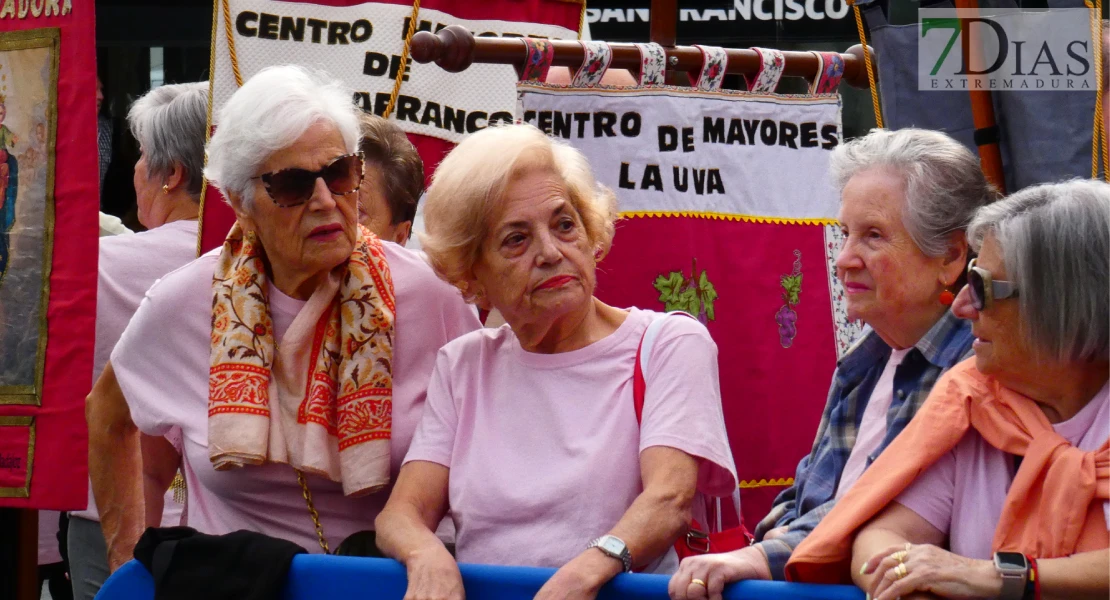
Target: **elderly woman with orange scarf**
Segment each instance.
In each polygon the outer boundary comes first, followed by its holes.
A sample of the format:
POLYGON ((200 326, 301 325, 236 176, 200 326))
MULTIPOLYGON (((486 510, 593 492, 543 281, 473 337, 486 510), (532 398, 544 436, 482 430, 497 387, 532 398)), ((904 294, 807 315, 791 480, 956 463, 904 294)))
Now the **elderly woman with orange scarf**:
POLYGON ((875 600, 918 597, 1027 599, 1054 598, 1106 598, 1110 592, 1110 384, 1110 185, 1091 180, 1032 187, 979 211, 968 232, 979 257, 969 266, 968 283, 958 297, 953 311, 973 324, 975 358, 958 365, 940 380, 916 417, 794 554, 786 570, 791 580, 813 582, 855 582, 875 600))
POLYGON ((348 91, 325 75, 289 65, 260 70, 226 101, 209 144, 205 174, 226 196, 238 219, 222 246, 154 283, 125 331, 89 398, 90 462, 93 485, 113 569, 127 560, 151 513, 165 486, 153 493, 142 481, 167 482, 180 462, 187 484, 186 524, 203 533, 220 534, 245 529, 289 540, 313 551, 329 551, 356 532, 370 530, 389 493, 420 416, 436 354, 449 340, 479 327, 476 315, 456 290, 437 278, 422 256, 380 239, 358 224, 359 190, 365 183, 357 110, 348 91))

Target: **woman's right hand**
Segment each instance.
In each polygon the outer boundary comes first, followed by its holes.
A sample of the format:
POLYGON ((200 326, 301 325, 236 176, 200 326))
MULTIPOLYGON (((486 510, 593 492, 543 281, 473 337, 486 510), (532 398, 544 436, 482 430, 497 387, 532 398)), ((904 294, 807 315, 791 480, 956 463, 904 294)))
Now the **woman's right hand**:
POLYGON ((457 563, 444 546, 440 543, 414 553, 405 561, 409 583, 403 600, 465 600, 465 595, 460 572, 457 563))
POLYGON ((672 600, 721 600, 723 589, 726 584, 742 580, 770 580, 771 576, 766 554, 757 546, 752 546, 735 551, 721 554, 709 554, 688 557, 681 562, 679 569, 672 578, 668 586, 668 592, 672 600))

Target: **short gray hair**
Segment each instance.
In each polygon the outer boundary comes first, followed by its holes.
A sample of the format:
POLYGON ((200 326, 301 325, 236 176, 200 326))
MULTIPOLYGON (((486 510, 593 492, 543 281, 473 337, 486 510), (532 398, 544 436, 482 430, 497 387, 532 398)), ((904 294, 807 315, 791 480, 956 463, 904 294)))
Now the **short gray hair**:
POLYGON ((1088 361, 1110 359, 1110 184, 1092 180, 1075 180, 1027 188, 979 211, 969 227, 969 236, 973 249, 979 251, 987 235, 993 235, 1000 246, 1008 280, 1015 282, 1018 289, 1019 313, 1029 341, 1048 355, 1060 361, 1088 361))
POLYGON ((215 130, 208 144, 208 163, 204 175, 219 188, 230 204, 234 195, 242 205, 232 207, 250 212, 253 200, 252 178, 263 163, 274 153, 291 145, 313 125, 320 122, 332 123, 342 135, 347 152, 356 153, 360 139, 358 111, 353 102, 353 95, 342 83, 323 72, 292 65, 282 65, 265 68, 246 81, 231 97, 220 111, 215 130))
POLYGON ((142 152, 145 156, 149 178, 166 177, 175 164, 180 164, 185 173, 186 192, 198 201, 202 185, 204 161, 204 147, 207 126, 208 82, 166 85, 153 89, 135 101, 130 108, 127 117, 131 132, 138 141, 142 152))
POLYGON ((834 149, 830 158, 830 170, 837 189, 842 191, 852 177, 864 171, 879 168, 889 169, 903 178, 905 185, 905 203, 903 209, 903 223, 918 248, 927 256, 940 257, 948 250, 950 234, 965 229, 978 208, 996 200, 999 194, 984 177, 978 159, 964 146, 944 133, 928 130, 908 128, 894 131, 875 128, 867 135, 840 145, 834 149))

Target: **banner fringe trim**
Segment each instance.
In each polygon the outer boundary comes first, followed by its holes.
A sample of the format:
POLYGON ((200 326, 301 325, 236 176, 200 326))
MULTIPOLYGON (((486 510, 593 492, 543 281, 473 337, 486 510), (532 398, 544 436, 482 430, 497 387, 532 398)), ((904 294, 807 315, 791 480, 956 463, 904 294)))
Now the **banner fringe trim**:
POLYGON ((741 480, 738 487, 741 489, 749 489, 765 487, 784 487, 793 485, 794 481, 793 477, 787 478, 772 479, 749 480, 741 480))

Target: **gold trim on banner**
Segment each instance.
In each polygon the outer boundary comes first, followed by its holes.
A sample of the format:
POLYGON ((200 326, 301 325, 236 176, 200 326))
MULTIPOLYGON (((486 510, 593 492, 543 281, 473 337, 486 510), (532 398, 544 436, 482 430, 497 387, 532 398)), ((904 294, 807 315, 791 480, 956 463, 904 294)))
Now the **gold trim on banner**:
POLYGON ((389 101, 381 117, 388 119, 392 113, 399 95, 404 77, 406 75, 409 58, 412 39, 416 31, 420 4, 420 0, 414 0, 412 13, 410 17, 410 23, 404 39, 399 69, 395 79, 393 88, 391 92, 389 101))
POLYGON ((1098 179, 1100 149, 1102 152, 1102 160, 1105 180, 1110 181, 1110 155, 1105 150, 1105 141, 1108 133, 1105 128, 1103 110, 1103 68, 1102 64, 1103 38, 1102 23, 1100 17, 1102 10, 1102 0, 1084 0, 1090 15, 1090 30, 1094 52, 1094 66, 1096 86, 1092 142, 1091 175, 1093 179, 1098 179))
POLYGON ((226 35, 231 66, 235 81, 237 86, 241 87, 243 83, 242 76, 239 69, 231 20, 229 0, 222 0, 222 7, 223 11, 225 35, 226 35))
POLYGON ((795 225, 834 225, 839 222, 835 219, 802 219, 778 217, 695 211, 632 211, 619 213, 621 218, 652 218, 681 217, 750 222, 795 225))
POLYGON ((0 498, 28 498, 32 474, 35 445, 35 425, 33 416, 0 416, 0 427, 9 426, 24 426, 29 428, 29 436, 26 461, 26 479, 23 487, 16 488, 10 487, 0 487, 0 498))
MULTIPOLYGON (((212 25, 210 51, 208 101, 206 109, 206 148, 210 140, 213 124, 212 116, 215 81, 215 74, 217 45, 217 37, 220 0, 213 0, 212 25)), ((206 177, 202 177, 198 215, 198 231, 196 245, 196 254, 198 258, 202 253, 203 247, 202 243, 204 227, 205 199, 209 183, 206 177)), ((208 155, 205 151, 203 166, 207 167, 208 155)))
POLYGON ((43 388, 48 329, 47 324, 52 266, 55 220, 54 194, 57 123, 57 97, 60 37, 58 28, 43 28, 31 30, 5 32, 0 35, 0 51, 7 51, 43 48, 50 48, 50 78, 46 113, 48 125, 46 145, 47 169, 43 226, 42 283, 39 305, 38 344, 33 385, 16 385, 0 386, 0 405, 22 405, 41 406, 41 396, 43 388))
POLYGON ((873 109, 877 128, 883 128, 883 120, 880 105, 878 89, 871 59, 871 53, 867 43, 866 36, 860 9, 854 0, 848 0, 852 6, 857 27, 860 43, 863 47, 864 61, 873 105, 873 109))
POLYGON ((739 486, 740 489, 750 489, 766 487, 784 487, 793 485, 794 480, 791 476, 790 478, 783 478, 775 479, 773 478, 769 480, 765 479, 755 480, 744 480, 740 481, 739 486))

